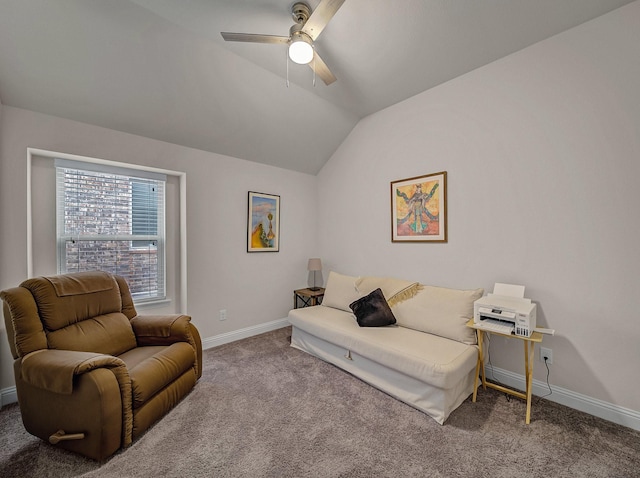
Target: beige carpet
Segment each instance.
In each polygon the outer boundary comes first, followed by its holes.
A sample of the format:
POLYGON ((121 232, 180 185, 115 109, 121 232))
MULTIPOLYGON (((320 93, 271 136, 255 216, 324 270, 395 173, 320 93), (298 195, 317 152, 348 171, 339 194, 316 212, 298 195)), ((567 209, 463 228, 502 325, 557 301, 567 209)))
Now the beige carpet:
POLYGON ((0 410, 0 477, 97 477, 104 478, 153 477, 526 477, 640 477, 640 433, 544 400, 534 404, 531 425, 524 425, 525 403, 490 390, 479 392, 478 402, 465 401, 441 427, 434 420, 332 366, 288 346, 289 327, 205 351, 204 376, 193 391, 174 410, 126 449, 100 464, 60 450, 24 432, 16 404, 0 410))

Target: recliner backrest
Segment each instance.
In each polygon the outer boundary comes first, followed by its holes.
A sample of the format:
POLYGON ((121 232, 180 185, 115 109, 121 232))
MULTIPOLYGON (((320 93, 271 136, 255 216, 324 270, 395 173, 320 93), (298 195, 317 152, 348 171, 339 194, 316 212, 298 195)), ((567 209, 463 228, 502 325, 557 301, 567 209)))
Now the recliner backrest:
MULTIPOLYGON (((34 329, 33 320, 19 321, 14 325, 19 329, 15 331, 16 336, 30 336, 30 343, 36 343, 42 348, 97 352, 112 355, 118 355, 135 347, 137 343, 128 316, 123 313, 123 301, 132 303, 128 289, 124 298, 116 279, 112 274, 98 271, 94 271, 47 277, 40 277, 26 280, 19 286, 30 292, 35 302, 42 330, 46 337, 46 346, 43 347, 37 331, 25 335, 26 329, 34 329)), ((130 306, 126 312, 130 313, 130 306)))

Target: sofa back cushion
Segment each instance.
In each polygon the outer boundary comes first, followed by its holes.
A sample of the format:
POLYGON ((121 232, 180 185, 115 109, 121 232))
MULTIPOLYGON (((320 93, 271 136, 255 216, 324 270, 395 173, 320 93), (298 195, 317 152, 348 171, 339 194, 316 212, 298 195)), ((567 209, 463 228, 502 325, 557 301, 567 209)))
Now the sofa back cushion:
POLYGON ((464 325, 473 317, 473 303, 483 295, 483 289, 461 290, 430 286, 424 286, 411 298, 399 303, 392 307, 398 325, 436 335, 467 344, 477 344, 476 331, 464 325))
POLYGON ((364 296, 376 289, 380 288, 389 305, 392 306, 402 301, 414 296, 421 287, 418 282, 399 279, 391 277, 363 276, 356 281, 356 286, 361 295, 364 296))
POLYGON ((349 276, 330 271, 328 278, 322 303, 323 306, 339 309, 348 312, 352 312, 349 306, 353 302, 366 294, 361 293, 356 286, 359 277, 349 276))

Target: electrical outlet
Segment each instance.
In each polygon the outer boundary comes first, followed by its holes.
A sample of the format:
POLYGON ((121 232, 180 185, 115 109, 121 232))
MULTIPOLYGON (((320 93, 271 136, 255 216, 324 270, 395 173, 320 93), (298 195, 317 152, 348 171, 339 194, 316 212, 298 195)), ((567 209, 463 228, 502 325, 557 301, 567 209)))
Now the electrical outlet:
POLYGON ((540 361, 544 363, 545 361, 545 357, 547 358, 546 363, 550 365, 551 364, 553 363, 553 354, 552 349, 548 348, 541 347, 540 350, 540 361))
POLYGON ((222 321, 227 320, 227 310, 225 309, 220 309, 219 314, 219 320, 222 321))

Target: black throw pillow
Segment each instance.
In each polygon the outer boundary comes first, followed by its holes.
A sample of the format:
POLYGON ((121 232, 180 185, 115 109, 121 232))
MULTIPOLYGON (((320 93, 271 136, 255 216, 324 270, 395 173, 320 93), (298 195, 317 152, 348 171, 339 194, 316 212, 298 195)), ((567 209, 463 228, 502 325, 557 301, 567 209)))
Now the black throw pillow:
POLYGON ((392 325, 397 322, 380 288, 378 288, 367 295, 353 302, 349 306, 352 310, 360 327, 375 327, 392 325))

